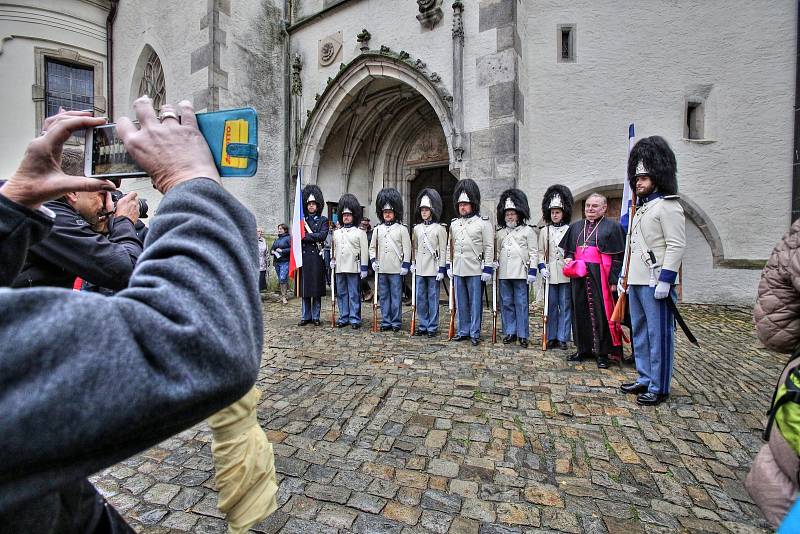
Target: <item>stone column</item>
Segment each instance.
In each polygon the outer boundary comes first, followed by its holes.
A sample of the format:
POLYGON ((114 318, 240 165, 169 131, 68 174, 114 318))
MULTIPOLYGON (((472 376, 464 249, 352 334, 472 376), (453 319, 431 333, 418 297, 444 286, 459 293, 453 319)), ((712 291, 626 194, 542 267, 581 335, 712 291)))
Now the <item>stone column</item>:
POLYGON ((463 57, 464 47, 463 2, 456 0, 452 6, 454 11, 452 37, 453 35, 453 123, 454 127, 453 136, 453 140, 454 154, 456 161, 454 166, 460 166, 457 162, 461 162, 464 150, 462 137, 464 126, 464 119, 463 96, 464 89, 463 84, 463 57))

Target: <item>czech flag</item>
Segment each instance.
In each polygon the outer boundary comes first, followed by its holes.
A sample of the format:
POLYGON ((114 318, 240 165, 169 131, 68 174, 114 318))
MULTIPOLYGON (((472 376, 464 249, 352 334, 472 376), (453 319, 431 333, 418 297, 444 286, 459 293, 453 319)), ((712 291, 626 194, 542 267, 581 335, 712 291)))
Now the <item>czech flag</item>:
POLYGON ((305 233, 304 214, 302 196, 302 171, 298 170, 293 216, 291 227, 291 244, 289 268, 289 276, 294 278, 296 270, 301 268, 303 263, 301 243, 305 233))
POLYGON ((627 175, 627 167, 629 156, 634 144, 635 135, 634 132, 634 125, 632 122, 629 126, 628 137, 628 157, 625 161, 625 176, 623 184, 623 192, 621 204, 620 223, 624 230, 627 232, 629 223, 630 212, 633 194, 627 175))

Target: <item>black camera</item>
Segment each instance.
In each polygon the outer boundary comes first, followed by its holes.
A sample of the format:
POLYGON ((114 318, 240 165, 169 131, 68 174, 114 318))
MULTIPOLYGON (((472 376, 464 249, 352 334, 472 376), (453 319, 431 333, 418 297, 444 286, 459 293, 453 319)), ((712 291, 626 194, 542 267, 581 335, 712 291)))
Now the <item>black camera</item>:
MULTIPOLYGON (((139 214, 138 215, 139 219, 143 219, 148 217, 148 205, 146 200, 142 198, 139 198, 138 201, 139 214)), ((116 207, 117 202, 126 194, 118 190, 115 190, 110 193, 113 201, 116 207)))

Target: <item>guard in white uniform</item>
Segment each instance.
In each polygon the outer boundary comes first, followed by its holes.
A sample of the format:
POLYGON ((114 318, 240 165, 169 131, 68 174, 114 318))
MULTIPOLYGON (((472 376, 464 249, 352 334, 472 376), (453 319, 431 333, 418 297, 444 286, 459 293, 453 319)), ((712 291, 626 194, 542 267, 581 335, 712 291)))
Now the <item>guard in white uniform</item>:
POLYGON ((458 332, 452 341, 463 341, 469 339, 475 347, 480 341, 483 295, 482 284, 491 281, 493 273, 494 249, 494 230, 488 218, 480 216, 480 192, 476 183, 471 179, 464 179, 457 182, 453 196, 454 204, 459 217, 452 220, 450 234, 452 251, 451 265, 448 269, 448 275, 452 278, 455 289, 458 321, 458 332))
POLYGON ((564 263, 564 250, 558 246, 568 229, 572 214, 573 198, 570 190, 565 186, 556 184, 548 188, 542 200, 542 215, 546 225, 540 231, 538 240, 539 248, 539 270, 548 290, 547 349, 557 348, 566 350, 571 339, 572 321, 571 292, 570 279, 563 274, 564 263))
POLYGON ((379 302, 381 311, 381 331, 392 330, 396 332, 400 331, 402 325, 401 320, 402 279, 409 271, 411 259, 411 242, 408 228, 401 223, 403 215, 403 204, 401 194, 394 188, 385 188, 378 193, 376 201, 377 216, 383 223, 374 228, 369 250, 369 255, 374 271, 378 273, 379 302))
POLYGON ((351 194, 345 194, 339 200, 337 212, 342 226, 333 232, 333 240, 334 258, 331 262, 331 268, 335 270, 336 295, 339 312, 337 327, 345 327, 349 324, 354 329, 358 329, 362 324, 360 290, 359 284, 361 279, 367 278, 368 270, 369 247, 366 232, 359 228, 363 210, 356 197, 351 194))
POLYGON ((412 247, 414 252, 412 268, 416 275, 416 287, 417 325, 414 335, 433 337, 437 335, 439 323, 439 301, 440 283, 446 272, 447 240, 447 230, 439 222, 442 212, 442 199, 437 191, 427 188, 420 192, 417 199, 417 212, 422 222, 414 226, 412 233, 412 247))
POLYGON ((665 299, 676 300, 675 285, 679 283, 678 274, 686 244, 684 213, 677 194, 676 161, 673 151, 661 136, 643 138, 633 147, 628 160, 628 174, 630 185, 637 198, 637 210, 630 224, 630 244, 626 253, 625 262, 629 262, 627 289, 630 308, 635 361, 639 376, 636 382, 620 386, 623 392, 637 395, 636 402, 642 405, 656 405, 668 398, 673 368, 674 352, 674 316, 665 299))
POLYGON ((495 245, 497 252, 497 272, 502 309, 503 343, 508 344, 518 341, 523 348, 528 347, 529 329, 529 298, 528 285, 535 282, 537 271, 537 239, 534 229, 526 224, 531 215, 526 194, 518 189, 508 189, 501 194, 497 208, 498 230, 496 234, 495 245))

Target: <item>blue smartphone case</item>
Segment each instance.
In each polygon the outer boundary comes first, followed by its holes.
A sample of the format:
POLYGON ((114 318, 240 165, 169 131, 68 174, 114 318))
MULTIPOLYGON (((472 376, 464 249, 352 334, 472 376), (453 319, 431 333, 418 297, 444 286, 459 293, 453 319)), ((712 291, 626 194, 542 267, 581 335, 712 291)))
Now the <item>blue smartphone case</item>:
POLYGON ((256 173, 258 165, 258 116, 255 109, 248 107, 196 114, 199 129, 211 150, 217 168, 221 177, 251 177, 256 173))

